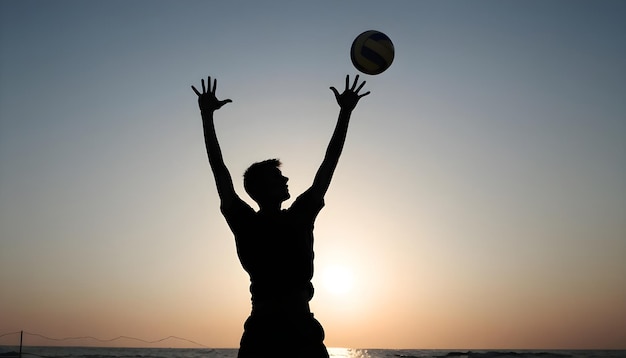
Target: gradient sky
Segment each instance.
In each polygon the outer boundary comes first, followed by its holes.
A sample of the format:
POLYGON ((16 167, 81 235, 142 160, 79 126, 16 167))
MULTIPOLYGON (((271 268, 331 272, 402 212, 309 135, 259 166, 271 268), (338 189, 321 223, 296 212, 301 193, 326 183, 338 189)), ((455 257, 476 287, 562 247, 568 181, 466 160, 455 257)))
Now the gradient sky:
MULTIPOLYGON (((190 1, 6 1, 0 1, 0 333, 23 330, 52 337, 95 336, 104 339, 125 335, 150 340, 176 335, 213 347, 237 347, 249 306, 248 279, 237 260, 233 237, 219 211, 217 194, 206 157, 196 96, 189 87, 208 75, 218 78, 218 97, 234 100, 216 113, 217 134, 239 194, 248 201, 240 177, 251 162, 280 157, 294 197, 309 186, 320 164, 339 111, 329 86, 342 87, 345 74, 356 74, 347 54, 354 36, 370 28, 384 31, 396 45, 396 57, 391 69, 378 76, 363 76, 371 93, 356 108, 342 157, 316 226, 316 293, 311 307, 327 332, 327 346, 371 348, 626 348, 626 2, 622 1, 190 1), (331 291, 329 277, 348 276, 331 291)), ((31 337, 24 344, 54 344, 31 337)), ((4 337, 0 344, 16 344, 16 337, 4 337)))

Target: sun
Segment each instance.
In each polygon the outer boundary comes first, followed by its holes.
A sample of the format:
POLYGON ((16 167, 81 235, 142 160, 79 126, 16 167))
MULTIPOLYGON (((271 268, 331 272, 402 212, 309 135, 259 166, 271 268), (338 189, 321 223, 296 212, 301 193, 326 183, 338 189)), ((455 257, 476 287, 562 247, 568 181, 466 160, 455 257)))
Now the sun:
POLYGON ((322 277, 322 281, 323 285, 327 290, 333 294, 338 295, 343 295, 347 293, 352 289, 353 283, 353 275, 352 271, 348 268, 344 266, 334 265, 326 268, 323 272, 322 277))

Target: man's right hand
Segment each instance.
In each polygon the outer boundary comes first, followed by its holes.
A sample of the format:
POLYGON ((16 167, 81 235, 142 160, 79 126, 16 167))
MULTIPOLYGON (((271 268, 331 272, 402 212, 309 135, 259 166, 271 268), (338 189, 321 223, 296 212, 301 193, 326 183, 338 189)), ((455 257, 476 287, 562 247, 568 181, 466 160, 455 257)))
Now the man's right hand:
POLYGON ((230 99, 221 100, 221 101, 217 99, 215 94, 217 85, 217 81, 215 78, 213 83, 213 87, 211 90, 211 78, 209 75, 207 83, 209 87, 207 92, 204 79, 201 80, 202 86, 202 94, 192 85, 192 89, 198 96, 198 102, 201 112, 206 113, 211 113, 221 108, 224 104, 232 102, 230 99))

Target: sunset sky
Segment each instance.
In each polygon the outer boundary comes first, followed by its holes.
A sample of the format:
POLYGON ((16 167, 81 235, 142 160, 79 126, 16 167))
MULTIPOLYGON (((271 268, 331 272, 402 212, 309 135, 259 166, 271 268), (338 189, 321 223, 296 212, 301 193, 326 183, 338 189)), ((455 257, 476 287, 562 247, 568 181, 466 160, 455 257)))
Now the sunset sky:
MULTIPOLYGON (((233 237, 219 211, 219 201, 206 156, 196 98, 190 87, 209 75, 218 78, 218 97, 233 100, 216 113, 216 130, 239 195, 249 202, 240 177, 251 162, 280 157, 293 199, 311 184, 335 124, 339 108, 329 87, 343 88, 345 74, 356 75, 348 54, 353 39, 364 30, 380 29, 393 40, 397 53, 391 68, 377 76, 361 75, 372 94, 362 99, 354 111, 344 151, 315 227, 315 295, 310 306, 325 328, 328 347, 381 348, 626 348, 626 1, 527 0, 431 1, 22 1, 0 1, 0 334, 22 330, 56 338, 86 336, 108 339, 123 335, 153 341, 173 334, 212 347, 237 347, 250 306, 249 279, 237 260, 233 237)), ((98 344, 91 341, 50 341, 27 335, 25 344, 98 344)), ((18 344, 16 336, 1 337, 0 344, 18 344)), ((186 342, 166 342, 163 346, 195 346, 186 342)))

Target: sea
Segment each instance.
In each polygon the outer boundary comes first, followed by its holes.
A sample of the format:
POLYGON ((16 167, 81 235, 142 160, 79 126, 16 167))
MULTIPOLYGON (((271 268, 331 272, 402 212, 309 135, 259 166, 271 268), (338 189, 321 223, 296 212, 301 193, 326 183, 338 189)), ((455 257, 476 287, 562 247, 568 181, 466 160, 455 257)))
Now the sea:
MULTIPOLYGON (((626 350, 508 350, 504 349, 492 350, 465 350, 383 349, 328 348, 330 357, 339 358, 397 358, 401 357, 408 358, 626 358, 626 350)), ((22 358, 236 358, 238 349, 182 348, 109 348, 87 347, 35 347, 27 346, 22 348, 22 358)), ((0 358, 9 357, 16 357, 19 352, 19 347, 9 346, 0 346, 0 358)), ((281 357, 286 352, 280 352, 281 357)))

